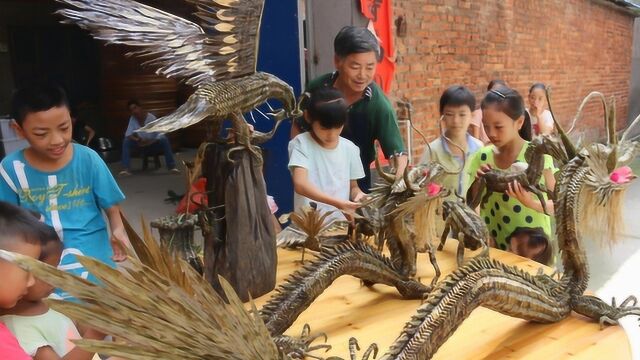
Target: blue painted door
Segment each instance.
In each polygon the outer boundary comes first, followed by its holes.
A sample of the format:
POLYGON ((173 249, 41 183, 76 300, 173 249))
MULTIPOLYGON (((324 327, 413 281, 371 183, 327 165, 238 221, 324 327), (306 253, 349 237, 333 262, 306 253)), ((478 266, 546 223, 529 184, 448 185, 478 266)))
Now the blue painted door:
MULTIPOLYGON (((300 94, 302 89, 301 78, 300 40, 298 10, 298 0, 266 0, 262 21, 258 66, 258 70, 274 74, 292 86, 296 95, 300 94)), ((291 121, 285 121, 270 141, 263 145, 265 164, 264 173, 268 194, 274 197, 279 207, 281 213, 291 211, 293 206, 293 187, 290 174, 287 168, 288 158, 287 148, 291 121)), ((273 127, 274 120, 268 120, 254 112, 256 130, 267 131, 273 127)), ((274 108, 280 108, 280 104, 274 101, 269 102, 274 108)), ((260 109, 264 112, 269 112, 268 107, 264 106, 260 109)), ((251 122, 251 118, 247 117, 247 121, 251 122)))

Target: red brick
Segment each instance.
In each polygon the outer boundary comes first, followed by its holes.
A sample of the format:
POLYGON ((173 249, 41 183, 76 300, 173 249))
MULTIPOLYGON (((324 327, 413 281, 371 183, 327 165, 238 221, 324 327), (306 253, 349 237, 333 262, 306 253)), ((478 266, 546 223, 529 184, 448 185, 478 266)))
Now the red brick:
MULTIPOLYGON (((500 77, 526 97, 530 85, 535 82, 543 82, 553 87, 553 106, 556 117, 568 127, 583 97, 593 90, 602 91, 607 97, 616 96, 618 118, 622 124, 627 117, 628 93, 630 84, 633 19, 630 15, 592 0, 513 0, 498 2, 484 2, 465 0, 430 0, 426 6, 424 1, 408 0, 395 0, 394 5, 394 16, 404 15, 408 25, 407 37, 396 39, 399 63, 391 96, 397 98, 407 97, 413 102, 415 125, 426 132, 431 139, 437 135, 437 102, 442 91, 451 84, 466 84, 481 100, 489 80, 500 77)), ((598 104, 590 104, 586 110, 577 130, 602 129, 602 110, 598 104)), ((413 143, 420 147, 416 153, 421 154, 423 142, 416 134, 413 143)))

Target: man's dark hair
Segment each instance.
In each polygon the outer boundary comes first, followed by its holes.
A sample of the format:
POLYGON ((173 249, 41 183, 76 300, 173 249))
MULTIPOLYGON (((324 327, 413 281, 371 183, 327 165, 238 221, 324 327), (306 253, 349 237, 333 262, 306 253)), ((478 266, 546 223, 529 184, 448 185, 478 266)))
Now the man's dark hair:
POLYGON ((374 52, 378 61, 381 59, 380 46, 378 41, 374 35, 367 29, 362 27, 346 26, 339 31, 334 40, 334 54, 342 59, 352 54, 361 53, 374 52))
POLYGON ((22 241, 31 244, 42 244, 46 236, 46 225, 40 222, 32 213, 25 209, 12 204, 0 201, 0 234, 0 248, 3 248, 10 241, 22 241))
POLYGON ((137 99, 130 99, 127 103, 127 108, 128 110, 131 106, 132 105, 141 106, 140 103, 141 102, 137 99))
POLYGON ((495 87, 507 87, 507 85, 505 81, 500 79, 494 79, 490 81, 487 87, 487 91, 489 91, 495 87))
POLYGON ((14 92, 11 104, 11 116, 21 127, 28 114, 48 110, 55 107, 69 107, 68 99, 65 92, 61 87, 55 85, 48 84, 44 85, 37 85, 21 88, 14 92))
POLYGON ((465 105, 469 107, 470 111, 475 111, 476 101, 474 94, 466 87, 461 85, 453 85, 446 89, 443 93, 440 98, 439 109, 441 115, 443 114, 445 106, 454 106, 456 107, 465 105))
POLYGON ((308 102, 307 111, 311 122, 317 121, 324 128, 329 129, 338 128, 344 125, 347 119, 347 105, 342 93, 338 89, 331 87, 321 87, 312 91, 308 102))

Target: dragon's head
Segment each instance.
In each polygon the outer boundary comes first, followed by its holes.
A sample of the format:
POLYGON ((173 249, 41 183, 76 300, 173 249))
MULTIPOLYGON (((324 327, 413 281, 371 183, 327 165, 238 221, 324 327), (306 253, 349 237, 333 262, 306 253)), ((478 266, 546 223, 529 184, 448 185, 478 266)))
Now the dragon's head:
POLYGON ((440 184, 443 177, 447 172, 439 162, 429 162, 424 164, 420 164, 411 168, 407 167, 403 175, 403 182, 395 184, 394 187, 393 192, 401 192, 408 189, 414 193, 417 193, 425 189, 428 195, 433 197, 440 196, 443 190, 444 190, 440 184))
POLYGON ((605 123, 608 135, 606 144, 598 143, 593 143, 583 148, 580 153, 585 159, 587 170, 585 182, 585 188, 582 192, 582 209, 580 222, 584 228, 585 233, 592 233, 604 243, 615 243, 619 232, 623 224, 622 208, 625 191, 631 182, 636 178, 629 165, 640 152, 640 144, 636 141, 627 140, 630 131, 640 119, 639 115, 618 139, 615 128, 615 102, 612 101, 609 110, 605 112, 605 123))
POLYGON ((586 180, 587 192, 591 193, 595 198, 596 205, 601 206, 605 205, 613 196, 622 192, 637 176, 633 174, 631 169, 628 165, 635 157, 640 149, 637 142, 627 142, 618 144, 610 144, 606 145, 598 143, 590 144, 580 152, 585 156, 589 171, 588 171, 586 180))

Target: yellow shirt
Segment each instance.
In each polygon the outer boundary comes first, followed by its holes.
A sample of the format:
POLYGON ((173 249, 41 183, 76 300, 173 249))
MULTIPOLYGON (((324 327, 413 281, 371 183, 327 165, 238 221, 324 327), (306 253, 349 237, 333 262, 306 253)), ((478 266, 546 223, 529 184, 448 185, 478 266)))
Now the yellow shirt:
MULTIPOLYGON (((490 195, 486 204, 481 204, 480 214, 486 224, 491 235, 495 240, 499 248, 505 250, 508 248, 508 240, 515 231, 523 228, 540 230, 553 243, 553 238, 551 235, 551 217, 525 206, 515 198, 511 198, 506 194, 494 192, 490 195)), ((497 168, 494 157, 494 145, 489 145, 484 147, 474 155, 470 161, 466 171, 470 185, 475 177, 478 169, 485 164, 489 164, 493 168, 497 168)), ((553 163, 553 159, 548 155, 544 155, 544 169, 556 170, 553 163)), ((524 155, 529 143, 527 142, 522 148, 516 160, 518 162, 526 162, 524 155)), ((543 175, 540 180, 540 184, 545 185, 545 179, 543 175)), ((547 196, 543 194, 546 201, 547 196)))

